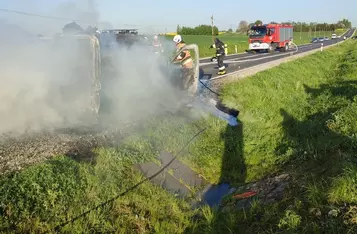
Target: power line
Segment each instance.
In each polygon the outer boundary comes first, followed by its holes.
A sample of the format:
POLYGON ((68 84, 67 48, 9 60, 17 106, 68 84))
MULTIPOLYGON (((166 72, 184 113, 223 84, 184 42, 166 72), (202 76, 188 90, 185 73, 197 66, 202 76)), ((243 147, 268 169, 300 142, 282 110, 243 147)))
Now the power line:
POLYGON ((14 13, 24 15, 37 17, 51 19, 65 21, 73 21, 84 22, 88 22, 86 21, 80 20, 76 20, 72 19, 59 17, 51 16, 42 15, 38 14, 25 12, 12 10, 0 8, 0 11, 11 13, 14 13))
POLYGON ((112 198, 96 206, 77 216, 69 220, 62 223, 55 227, 55 231, 57 232, 62 228, 70 223, 72 223, 77 220, 87 215, 91 212, 97 210, 102 207, 112 202, 125 195, 131 191, 137 188, 145 182, 151 180, 157 176, 167 168, 172 162, 176 160, 176 159, 191 142, 208 128, 204 128, 199 131, 193 136, 191 138, 177 153, 168 163, 154 174, 151 176, 140 181, 140 182, 129 188, 123 192, 112 198))
MULTIPOLYGON (((60 17, 55 16, 51 16, 38 14, 26 12, 13 10, 0 8, 0 11, 11 13, 36 17, 49 19, 65 21, 71 21, 87 23, 91 23, 91 22, 84 20, 73 19, 60 17)), ((153 26, 158 27, 163 27, 172 26, 174 25, 167 25, 163 24, 161 25, 151 25, 153 28, 153 26)), ((129 24, 122 24, 120 25, 129 26, 143 26, 145 25, 129 24)), ((99 24, 102 23, 104 22, 99 22, 99 24)), ((149 26, 144 26, 147 27, 149 26)))
MULTIPOLYGON (((6 9, 0 8, 0 11, 11 13, 36 17, 49 19, 65 21, 72 21, 86 23, 92 23, 87 21, 75 19, 65 18, 53 16, 44 15, 32 13, 19 11, 6 9)), ((130 26, 137 26, 139 25, 127 24, 123 24, 121 25, 130 26)))

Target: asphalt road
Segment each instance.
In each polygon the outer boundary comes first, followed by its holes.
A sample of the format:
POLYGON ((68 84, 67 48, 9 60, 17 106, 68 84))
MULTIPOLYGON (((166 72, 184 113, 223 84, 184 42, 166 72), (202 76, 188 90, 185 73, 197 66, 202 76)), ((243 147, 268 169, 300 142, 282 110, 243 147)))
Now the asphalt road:
MULTIPOLYGON (((254 54, 250 53, 246 53, 231 55, 226 56, 225 63, 226 69, 228 74, 247 68, 261 64, 279 59, 290 56, 293 51, 293 55, 294 55, 316 49, 321 47, 321 42, 317 42, 319 43, 314 43, 298 46, 298 51, 296 48, 292 49, 287 52, 281 52, 277 51, 272 53, 260 53, 254 54)), ((218 78, 219 76, 216 74, 218 71, 217 63, 213 63, 208 59, 200 59, 200 63, 201 73, 200 77, 204 79, 218 78)), ((332 39, 323 42, 323 45, 326 46, 334 44, 343 40, 342 36, 350 37, 353 35, 354 29, 351 29, 343 35, 338 39, 332 39)), ((225 75, 220 77, 227 76, 225 75)))

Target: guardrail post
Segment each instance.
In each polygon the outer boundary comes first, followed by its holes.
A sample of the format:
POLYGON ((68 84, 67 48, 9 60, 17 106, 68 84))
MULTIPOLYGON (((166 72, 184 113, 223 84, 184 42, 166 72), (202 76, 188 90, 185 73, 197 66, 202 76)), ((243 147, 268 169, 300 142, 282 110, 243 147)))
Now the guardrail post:
POLYGON ((238 52, 237 49, 237 45, 235 45, 235 54, 239 53, 238 52))
POLYGON ((321 43, 321 49, 319 50, 323 51, 323 43, 321 43))

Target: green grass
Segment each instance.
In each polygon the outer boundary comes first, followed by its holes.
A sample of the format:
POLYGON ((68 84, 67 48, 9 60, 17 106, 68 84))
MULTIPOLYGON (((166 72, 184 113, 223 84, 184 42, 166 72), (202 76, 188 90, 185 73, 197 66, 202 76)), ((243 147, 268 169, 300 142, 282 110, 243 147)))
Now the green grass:
POLYGON ((346 30, 342 28, 341 29, 337 29, 334 31, 338 34, 343 34, 346 30))
MULTIPOLYGON (((223 34, 218 36, 218 38, 228 45, 228 54, 235 54, 235 44, 239 53, 243 52, 248 49, 248 37, 244 34, 223 34)), ((194 35, 184 35, 183 38, 186 43, 191 44, 198 44, 200 52, 200 57, 209 57, 214 55, 215 49, 208 49, 212 43, 212 36, 194 35)), ((300 37, 300 32, 294 32, 294 42, 298 45, 310 43, 311 39, 315 36, 314 31, 311 36, 308 32, 302 32, 300 37)), ((325 35, 331 37, 332 32, 326 32, 325 34, 322 32, 317 32, 315 37, 321 37, 325 35)), ((171 40, 174 36, 165 36, 171 40)))
POLYGON ((353 40, 316 54, 284 64, 241 81, 225 86, 222 92, 224 102, 241 110, 239 128, 232 128, 222 121, 212 117, 194 120, 186 114, 167 116, 148 122, 141 132, 133 135, 114 148, 96 149, 97 156, 92 163, 75 161, 66 157, 59 157, 45 163, 30 167, 16 174, 1 178, 0 197, 0 226, 3 231, 15 230, 19 233, 50 231, 58 224, 119 193, 140 180, 141 176, 130 167, 135 163, 152 160, 162 150, 176 152, 195 133, 204 126, 208 128, 184 153, 180 159, 211 182, 229 181, 236 186, 242 183, 256 180, 274 173, 291 172, 295 179, 285 198, 280 203, 264 206, 258 202, 254 202, 251 209, 224 213, 204 207, 198 210, 191 210, 185 201, 176 199, 171 195, 149 183, 144 183, 141 187, 110 204, 64 227, 61 231, 75 233, 113 232, 122 233, 343 233, 356 231, 357 211, 352 204, 357 203, 357 171, 355 154, 357 145, 357 44, 353 40))

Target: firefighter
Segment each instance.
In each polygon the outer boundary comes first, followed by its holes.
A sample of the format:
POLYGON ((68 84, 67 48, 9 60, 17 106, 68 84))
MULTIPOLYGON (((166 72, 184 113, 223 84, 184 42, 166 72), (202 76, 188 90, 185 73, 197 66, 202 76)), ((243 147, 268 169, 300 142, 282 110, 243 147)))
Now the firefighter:
MULTIPOLYGON (((186 50, 187 51, 183 51, 175 58, 174 62, 177 63, 179 62, 181 66, 182 70, 182 79, 181 86, 184 90, 188 90, 190 86, 194 81, 193 66, 193 60, 191 56, 190 51, 186 50)), ((176 52, 179 52, 180 49, 186 45, 181 36, 180 35, 176 35, 173 39, 176 45, 176 52)))
POLYGON ((163 53, 163 49, 161 44, 157 35, 154 35, 153 41, 153 45, 155 50, 155 53, 159 53, 159 52, 163 53))
POLYGON ((213 46, 212 44, 210 48, 215 48, 216 50, 216 55, 218 64, 218 68, 219 70, 217 74, 219 75, 223 75, 226 74, 226 71, 224 63, 223 63, 225 55, 225 44, 217 38, 216 37, 213 46))

